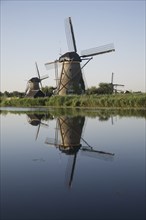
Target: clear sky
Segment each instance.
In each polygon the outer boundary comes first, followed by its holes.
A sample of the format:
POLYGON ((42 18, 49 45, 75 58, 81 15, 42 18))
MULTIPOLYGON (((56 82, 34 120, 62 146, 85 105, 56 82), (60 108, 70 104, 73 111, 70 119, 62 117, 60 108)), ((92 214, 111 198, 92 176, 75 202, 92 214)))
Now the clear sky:
POLYGON ((145 1, 140 0, 136 1, 60 1, 26 1, 1 0, 1 89, 2 92, 7 91, 25 91, 27 80, 36 75, 35 64, 37 60, 41 75, 49 74, 49 78, 43 81, 43 86, 55 86, 55 75, 53 70, 46 70, 44 63, 58 59, 60 55, 68 51, 64 23, 64 19, 70 16, 72 19, 77 47, 78 53, 82 50, 99 46, 110 43, 114 43, 115 51, 111 53, 95 56, 84 69, 83 73, 87 87, 96 86, 101 82, 110 82, 112 72, 114 72, 114 83, 125 84, 124 90, 141 91, 145 92, 146 88, 145 75, 145 7, 145 1))

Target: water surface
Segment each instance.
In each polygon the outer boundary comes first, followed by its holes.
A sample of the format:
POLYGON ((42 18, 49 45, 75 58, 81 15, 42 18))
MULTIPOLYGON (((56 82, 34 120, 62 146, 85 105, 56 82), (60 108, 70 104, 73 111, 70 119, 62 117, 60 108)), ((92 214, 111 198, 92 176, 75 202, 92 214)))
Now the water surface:
POLYGON ((145 220, 145 201, 146 197, 145 186, 145 113, 126 110, 126 113, 97 110, 76 112, 68 111, 59 113, 59 111, 39 109, 5 109, 1 110, 1 220, 78 220, 82 219, 89 220, 95 219, 136 220, 145 220))

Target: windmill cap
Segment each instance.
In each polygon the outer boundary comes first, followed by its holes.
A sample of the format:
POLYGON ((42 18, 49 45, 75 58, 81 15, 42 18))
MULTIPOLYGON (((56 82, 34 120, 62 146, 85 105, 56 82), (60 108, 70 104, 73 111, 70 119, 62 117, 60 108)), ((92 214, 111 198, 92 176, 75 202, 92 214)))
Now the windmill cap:
POLYGON ((59 62, 70 61, 76 61, 81 62, 80 56, 75 52, 68 52, 64 54, 59 58, 59 62))
POLYGON ((34 77, 32 78, 28 81, 35 82, 40 82, 40 79, 38 77, 34 77))

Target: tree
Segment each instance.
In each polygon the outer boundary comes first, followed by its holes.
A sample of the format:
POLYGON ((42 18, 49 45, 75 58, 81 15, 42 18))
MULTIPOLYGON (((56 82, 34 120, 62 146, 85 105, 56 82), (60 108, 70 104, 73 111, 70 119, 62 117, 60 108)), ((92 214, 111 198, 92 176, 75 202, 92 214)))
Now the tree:
POLYGON ((53 95, 53 92, 56 88, 49 86, 51 87, 48 86, 46 86, 42 88, 43 93, 47 96, 49 96, 49 97, 53 95))
POLYGON ((87 95, 96 94, 97 94, 97 88, 95 86, 91 86, 93 87, 87 89, 86 92, 87 95))
POLYGON ((12 97, 19 97, 19 92, 18 91, 14 91, 11 93, 12 97))
POLYGON ((113 84, 109 83, 103 83, 103 82, 99 84, 99 88, 97 88, 97 94, 112 94, 113 92, 113 84))
POLYGON ((98 88, 94 86, 93 86, 90 88, 86 90, 86 94, 88 95, 95 94, 112 94, 113 92, 113 84, 109 83, 104 83, 102 82, 100 83, 98 88))
POLYGON ((4 93, 4 97, 10 97, 10 93, 6 91, 4 93))

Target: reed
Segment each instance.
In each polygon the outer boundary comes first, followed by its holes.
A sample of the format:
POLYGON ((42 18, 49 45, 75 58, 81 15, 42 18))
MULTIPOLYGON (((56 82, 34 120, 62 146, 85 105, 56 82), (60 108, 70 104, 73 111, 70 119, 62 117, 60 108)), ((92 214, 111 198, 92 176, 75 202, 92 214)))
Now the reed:
POLYGON ((82 95, 78 96, 76 95, 60 96, 56 96, 41 98, 31 99, 33 98, 17 98, 1 99, 0 105, 2 106, 23 107, 30 107, 45 106, 47 107, 52 106, 57 107, 61 107, 84 108, 103 108, 101 107, 108 108, 146 108, 146 93, 142 93, 138 94, 133 93, 131 94, 122 94, 102 95, 82 95))

